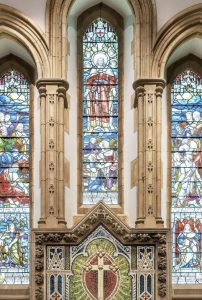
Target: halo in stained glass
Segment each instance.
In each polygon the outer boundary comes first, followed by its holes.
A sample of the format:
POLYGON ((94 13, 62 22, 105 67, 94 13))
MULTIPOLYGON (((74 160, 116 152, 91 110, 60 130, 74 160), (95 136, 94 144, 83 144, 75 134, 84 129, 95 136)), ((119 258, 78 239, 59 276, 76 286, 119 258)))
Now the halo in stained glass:
POLYGON ((29 239, 30 217, 30 202, 29 179, 29 104, 29 100, 30 96, 29 85, 23 74, 14 69, 10 69, 0 77, 0 284, 29 284, 29 239))
POLYGON ((201 246, 202 238, 201 233, 202 227, 201 223, 202 217, 202 129, 202 81, 200 76, 195 72, 188 68, 177 76, 172 86, 171 103, 171 114, 172 166, 171 174, 172 180, 172 195, 171 218, 173 234, 173 284, 195 284, 202 283, 202 251, 201 246))
POLYGON ((83 68, 82 83, 83 89, 82 93, 83 99, 83 136, 82 165, 83 175, 82 184, 83 204, 96 204, 100 199, 109 204, 118 204, 118 37, 114 27, 109 22, 102 18, 98 18, 90 24, 83 36, 83 68))

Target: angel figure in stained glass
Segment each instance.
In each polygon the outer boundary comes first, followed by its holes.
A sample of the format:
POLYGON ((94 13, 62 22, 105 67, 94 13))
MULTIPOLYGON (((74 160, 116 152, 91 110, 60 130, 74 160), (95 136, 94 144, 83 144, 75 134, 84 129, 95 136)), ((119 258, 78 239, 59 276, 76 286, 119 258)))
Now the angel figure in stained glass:
POLYGON ((24 261, 24 255, 22 251, 21 244, 20 235, 20 231, 16 229, 16 228, 15 224, 11 223, 8 225, 7 231, 2 235, 0 240, 2 245, 3 257, 3 258, 6 262, 6 263, 14 265, 19 265, 23 266, 25 262, 24 261))
POLYGON ((196 166, 194 159, 194 154, 197 153, 198 149, 198 145, 196 141, 192 140, 185 140, 185 141, 179 148, 179 149, 182 153, 181 158, 178 179, 174 186, 174 191, 176 192, 178 200, 177 202, 177 206, 182 207, 188 205, 193 205, 197 207, 198 206, 199 208, 201 199, 200 195, 200 191, 202 183, 202 180, 197 167, 196 166))
POLYGON ((197 253, 199 252, 200 234, 195 226, 194 228, 195 230, 192 229, 190 224, 188 223, 184 225, 184 230, 179 234, 178 239, 179 255, 180 260, 179 267, 184 268, 194 267, 199 265, 199 262, 197 258, 197 253))
POLYGON ((113 117, 113 103, 112 101, 116 95, 116 88, 115 90, 116 79, 115 75, 110 67, 107 66, 109 58, 108 58, 106 53, 102 52, 98 52, 93 56, 93 61, 95 68, 92 68, 88 76, 87 81, 86 90, 84 96, 87 100, 87 114, 89 118, 88 126, 89 125, 88 130, 92 130, 97 127, 105 128, 107 130, 113 129, 113 123, 112 125, 113 120, 112 115, 113 117))

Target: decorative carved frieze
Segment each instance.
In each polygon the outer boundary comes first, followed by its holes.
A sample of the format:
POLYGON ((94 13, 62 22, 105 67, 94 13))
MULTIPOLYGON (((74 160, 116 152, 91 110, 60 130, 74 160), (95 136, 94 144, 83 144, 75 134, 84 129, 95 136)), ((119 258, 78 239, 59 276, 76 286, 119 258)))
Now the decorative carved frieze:
POLYGON ((35 294, 36 300, 42 300, 43 298, 43 291, 42 287, 38 286, 37 285, 35 292, 35 294))
POLYGON ((35 281, 37 285, 43 284, 44 280, 44 276, 42 274, 38 273, 36 273, 35 277, 35 281))

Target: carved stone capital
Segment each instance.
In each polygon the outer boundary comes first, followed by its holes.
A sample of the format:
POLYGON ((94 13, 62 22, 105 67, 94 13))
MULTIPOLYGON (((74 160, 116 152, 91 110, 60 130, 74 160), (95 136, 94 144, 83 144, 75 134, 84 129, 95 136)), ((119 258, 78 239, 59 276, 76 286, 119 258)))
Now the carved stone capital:
POLYGON ((147 85, 152 85, 164 88, 166 83, 164 79, 160 79, 160 78, 155 79, 151 78, 152 79, 147 79, 141 78, 143 79, 139 79, 134 82, 133 85, 134 90, 136 90, 139 86, 140 88, 140 86, 144 88, 147 85))
POLYGON ((145 91, 144 86, 140 86, 142 85, 136 87, 133 83, 133 87, 135 91, 134 107, 134 108, 138 107, 138 102, 140 98, 141 100, 142 102, 143 100, 145 95, 145 91))

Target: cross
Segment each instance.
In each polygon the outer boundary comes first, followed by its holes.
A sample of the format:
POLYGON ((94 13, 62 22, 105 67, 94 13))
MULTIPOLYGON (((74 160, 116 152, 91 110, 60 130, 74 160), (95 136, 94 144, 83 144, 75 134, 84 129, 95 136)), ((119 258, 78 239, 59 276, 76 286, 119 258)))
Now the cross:
POLYGON ((55 292, 52 297, 53 297, 54 300, 57 300, 61 297, 58 295, 59 294, 55 292))
POLYGON ((98 37, 99 36, 102 36, 103 35, 103 31, 99 30, 101 31, 97 32, 98 37))
POLYGON ((151 297, 148 295, 149 294, 145 292, 145 293, 141 295, 142 299, 147 300, 151 297))
POLYGON ((100 250, 97 254, 98 258, 98 264, 96 265, 91 265, 89 264, 83 267, 84 271, 87 271, 94 270, 98 271, 98 300, 104 300, 104 271, 108 270, 112 270, 114 273, 118 271, 118 266, 117 266, 114 264, 108 265, 104 264, 104 260, 105 252, 101 251, 100 250))

